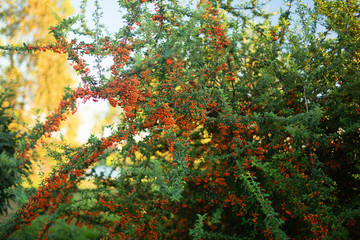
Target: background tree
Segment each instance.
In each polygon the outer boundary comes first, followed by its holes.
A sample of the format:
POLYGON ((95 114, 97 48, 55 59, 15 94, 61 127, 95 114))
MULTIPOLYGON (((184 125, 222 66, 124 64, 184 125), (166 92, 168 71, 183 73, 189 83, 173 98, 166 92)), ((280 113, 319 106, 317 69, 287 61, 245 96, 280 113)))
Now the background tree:
MULTIPOLYGON (((2 51, 1 56, 1 76, 5 80, 4 87, 12 89, 14 93, 10 101, 21 115, 19 117, 26 123, 34 127, 36 118, 43 119, 58 105, 64 88, 75 82, 68 67, 66 56, 53 53, 38 52, 34 54, 29 54, 29 52, 2 51)), ((11 44, 20 45, 24 42, 32 42, 38 44, 48 44, 56 39, 49 34, 49 26, 54 25, 58 22, 58 19, 66 17, 74 12, 69 0, 59 1, 18 0, 14 1, 3 0, 0 5, 1 11, 0 19, 1 23, 0 40, 3 44, 11 44)), ((42 158, 43 169, 40 169, 36 164, 31 168, 35 170, 31 179, 37 184, 42 180, 36 175, 43 172, 53 164, 50 159, 46 158, 45 150, 41 151, 42 148, 39 143, 37 154, 32 155, 33 163, 42 158)), ((72 144, 76 142, 72 135, 77 131, 78 123, 78 119, 71 119, 67 125, 62 126, 66 131, 72 144)), ((20 125, 17 130, 25 131, 20 125)))
POLYGON ((99 2, 95 1, 97 9, 94 14, 95 29, 90 31, 84 22, 81 29, 74 32, 89 35, 91 41, 67 40, 65 33, 78 18, 67 18, 51 29, 57 41, 47 45, 2 46, 3 49, 38 52, 44 50, 67 54, 74 68, 82 77, 82 85, 74 89, 67 89, 58 108, 42 123, 38 123, 33 129, 28 142, 18 145, 18 156, 25 157, 40 138, 58 130, 67 113, 76 111, 76 100, 90 101, 107 100, 112 107, 122 109, 109 136, 101 138, 93 136, 82 147, 74 148, 65 145, 49 154, 60 162, 27 203, 6 223, 1 226, 0 233, 7 237, 25 224, 30 224, 39 215, 48 214, 38 238, 43 240, 59 218, 104 230, 103 239, 314 239, 357 239, 359 235, 359 162, 358 158, 360 111, 358 97, 355 93, 359 86, 358 45, 359 3, 355 1, 331 1, 315 0, 313 6, 308 6, 300 1, 286 1, 275 21, 272 14, 264 11, 265 5, 254 1, 238 3, 231 1, 201 1, 183 6, 177 1, 123 1, 118 4, 126 13, 124 17, 126 24, 115 35, 107 35, 101 28, 99 2), (108 158, 110 150, 114 152, 113 165, 121 169, 121 175, 111 177, 103 175, 95 179, 96 188, 79 192, 78 184, 87 177, 86 170, 99 161, 108 158), (94 57, 99 64, 96 72, 92 75, 84 60, 85 54, 94 57), (100 64, 104 56, 111 56, 114 62, 109 69, 102 68, 100 64), (106 70, 112 75, 106 78, 106 70), (82 198, 74 198, 76 192, 82 198))
MULTIPOLYGON (((69 71, 66 70, 67 62, 67 58, 58 54, 46 53, 48 54, 38 53, 30 55, 26 53, 19 54, 12 51, 2 52, 3 58, 8 64, 2 65, 2 72, 6 74, 7 83, 8 87, 16 90, 16 98, 20 100, 24 106, 26 102, 26 109, 32 109, 36 108, 40 109, 41 113, 47 114, 57 105, 62 93, 63 88, 74 82, 69 71), (31 101, 34 105, 29 105, 31 101)), ((1 20, 2 21, 1 40, 2 44, 21 44, 25 41, 35 42, 38 44, 45 44, 54 41, 53 36, 49 35, 49 26, 57 24, 57 20, 52 11, 56 12, 61 18, 67 17, 74 12, 68 0, 62 1, 53 1, 23 0, 11 1, 3 0, 1 20)))
MULTIPOLYGON (((8 208, 10 205, 10 200, 14 199, 15 195, 7 190, 10 188, 15 187, 20 181, 20 175, 29 171, 28 166, 19 170, 18 163, 15 158, 15 150, 17 135, 17 131, 11 128, 10 124, 15 122, 11 114, 11 106, 8 100, 11 96, 9 91, 5 89, 1 88, 0 97, 0 177, 0 214, 7 213, 8 208)), ((2 81, 0 83, 2 86, 2 81)))

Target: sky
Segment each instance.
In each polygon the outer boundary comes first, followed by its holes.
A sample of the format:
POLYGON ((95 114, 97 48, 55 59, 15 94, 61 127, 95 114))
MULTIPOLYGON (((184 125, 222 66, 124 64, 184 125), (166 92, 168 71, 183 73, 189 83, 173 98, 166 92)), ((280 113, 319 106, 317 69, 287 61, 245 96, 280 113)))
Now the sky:
MULTIPOLYGON (((109 31, 114 32, 118 29, 119 24, 121 24, 120 20, 122 15, 119 11, 117 0, 99 0, 99 4, 102 9, 103 13, 101 21, 105 26, 107 26, 109 31)), ((87 18, 88 22, 91 22, 92 16, 91 16, 95 9, 94 4, 95 0, 88 0, 87 7, 87 13, 88 11, 87 18)), ((75 14, 81 13, 80 12, 80 10, 81 0, 71 0, 72 5, 75 9, 75 14)))
MULTIPOLYGON (((110 107, 103 101, 95 102, 89 101, 85 104, 80 104, 77 114, 81 120, 81 123, 78 132, 76 140, 81 143, 85 143, 89 137, 92 132, 92 128, 96 125, 96 120, 104 119, 110 107)), ((100 5, 102 9, 103 15, 102 13, 101 23, 107 26, 107 30, 111 32, 116 32, 120 24, 121 14, 118 10, 117 0, 99 0, 100 5)), ((86 19, 90 27, 94 26, 92 22, 92 14, 95 10, 94 4, 95 0, 89 0, 87 6, 87 12, 86 19)), ((80 8, 81 0, 72 0, 71 3, 75 10, 75 14, 79 14, 81 10, 80 8)), ((101 136, 101 133, 93 133, 98 136, 101 136)), ((96 70, 90 68, 94 74, 96 70)), ((81 77, 78 77, 79 82, 81 77)), ((108 62, 104 64, 109 64, 108 62)), ((91 65, 95 65, 94 63, 91 65)))

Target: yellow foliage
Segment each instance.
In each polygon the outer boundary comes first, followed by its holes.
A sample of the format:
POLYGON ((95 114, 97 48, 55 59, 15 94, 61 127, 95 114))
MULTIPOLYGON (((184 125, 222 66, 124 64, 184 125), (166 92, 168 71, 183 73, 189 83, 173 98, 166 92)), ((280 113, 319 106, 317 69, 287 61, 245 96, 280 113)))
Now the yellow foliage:
MULTIPOLYGON (((7 80, 5 86, 14 90, 16 94, 15 98, 10 99, 11 103, 17 102, 17 113, 21 113, 21 118, 31 127, 34 123, 34 114, 36 109, 39 109, 39 116, 46 116, 58 106, 64 87, 74 83, 69 66, 67 60, 67 56, 48 51, 34 54, 19 53, 13 52, 4 54, 2 57, 7 66, 2 65, 5 70, 3 77, 7 80)), ((42 44, 47 44, 55 41, 55 39, 49 32, 49 28, 57 24, 59 19, 68 17, 75 12, 69 0, 2 0, 0 6, 0 10, 7 13, 3 23, 5 31, 1 35, 1 42, 5 44, 22 45, 23 42, 42 44), (54 15, 55 12, 58 16, 54 15)), ((39 146, 36 153, 33 157, 33 174, 31 178, 35 186, 39 185, 44 176, 48 175, 51 168, 55 163, 47 156, 44 148, 39 146)), ((67 129, 69 143, 75 143, 75 137, 79 123, 77 118, 73 117, 62 126, 67 129)), ((21 128, 19 125, 15 128, 21 128)))
MULTIPOLYGON (((22 102, 26 102, 25 106, 28 112, 32 112, 35 109, 40 109, 40 113, 47 114, 56 108, 63 88, 74 82, 71 76, 67 62, 67 56, 47 52, 45 53, 39 53, 29 56, 18 56, 13 53, 9 54, 10 63, 7 72, 8 85, 22 95, 22 102), (26 71, 19 69, 20 65, 25 63, 28 65, 35 66, 34 69, 27 68, 26 71), (19 61, 16 61, 16 57, 19 57, 19 61)), ((56 12, 61 18, 67 17, 75 12, 71 5, 69 0, 58 1, 52 0, 5 0, 4 9, 7 5, 11 11, 9 12, 5 22, 8 32, 4 34, 4 42, 16 45, 21 45, 23 41, 34 42, 42 44, 50 43, 54 41, 54 37, 49 34, 49 28, 58 22, 52 11, 56 12)))

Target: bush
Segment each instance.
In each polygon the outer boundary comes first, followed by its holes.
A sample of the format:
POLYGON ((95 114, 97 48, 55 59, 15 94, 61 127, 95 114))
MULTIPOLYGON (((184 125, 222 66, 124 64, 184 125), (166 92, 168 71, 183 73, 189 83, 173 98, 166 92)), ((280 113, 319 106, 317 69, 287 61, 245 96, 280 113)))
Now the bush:
POLYGON ((8 104, 7 99, 10 97, 9 92, 2 88, 0 91, 0 215, 7 213, 7 209, 10 205, 9 201, 14 199, 15 195, 8 190, 16 186, 18 181, 20 180, 20 173, 18 160, 14 156, 15 152, 17 136, 17 131, 9 129, 9 126, 14 120, 11 114, 11 105, 5 106, 8 104))
POLYGON ((64 145, 49 153, 58 162, 52 173, 14 216, 0 228, 0 234, 7 237, 26 224, 31 224, 39 216, 48 214, 39 233, 39 239, 45 239, 53 225, 61 218, 90 226, 102 227, 105 234, 98 237, 104 239, 356 239, 359 235, 359 200, 360 98, 359 23, 360 7, 358 1, 334 1, 316 0, 313 7, 298 1, 289 1, 274 23, 272 14, 264 12, 264 5, 255 1, 244 2, 204 0, 184 6, 175 1, 119 0, 119 6, 125 13, 126 24, 114 35, 106 35, 100 24, 100 6, 96 0, 96 10, 93 16, 96 27, 92 32, 83 21, 81 29, 71 30, 72 24, 83 17, 66 19, 49 29, 58 42, 47 45, 4 46, 3 49, 34 52, 47 51, 67 53, 73 67, 82 78, 82 85, 74 89, 67 88, 58 107, 45 122, 34 127, 26 143, 18 146, 20 157, 35 147, 37 141, 56 132, 68 113, 75 113, 78 102, 106 100, 113 109, 122 108, 113 124, 105 127, 112 129, 110 136, 99 138, 92 135, 82 147, 74 148, 64 145), (78 186, 86 177, 86 170, 109 157, 113 158, 113 169, 120 168, 122 173, 113 178, 103 175, 96 178, 96 188, 83 191, 80 200, 73 197, 79 190, 78 186), (96 73, 92 74, 85 61, 85 54, 93 57, 97 63, 96 73), (67 40, 66 35, 69 31, 86 36, 92 40, 88 42, 75 39, 67 40), (113 64, 106 70, 100 63, 106 57, 111 57, 113 64))

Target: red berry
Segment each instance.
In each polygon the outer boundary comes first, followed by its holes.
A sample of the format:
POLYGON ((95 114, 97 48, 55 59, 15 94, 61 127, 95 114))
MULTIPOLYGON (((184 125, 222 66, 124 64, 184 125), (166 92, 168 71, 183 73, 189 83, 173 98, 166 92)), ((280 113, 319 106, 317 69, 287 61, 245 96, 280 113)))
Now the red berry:
POLYGON ((173 61, 172 59, 166 59, 166 64, 170 65, 174 62, 173 61))

